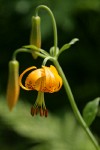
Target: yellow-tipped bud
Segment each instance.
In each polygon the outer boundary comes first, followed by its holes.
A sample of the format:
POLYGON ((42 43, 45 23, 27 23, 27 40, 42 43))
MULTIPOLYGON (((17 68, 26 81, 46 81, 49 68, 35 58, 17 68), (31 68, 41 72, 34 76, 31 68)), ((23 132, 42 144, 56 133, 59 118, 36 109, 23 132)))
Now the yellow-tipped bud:
MULTIPOLYGON (((30 39, 30 45, 34 45, 38 47, 39 49, 41 46, 41 36, 40 23, 40 17, 38 16, 34 17, 33 15, 32 20, 32 27, 30 39)), ((38 57, 35 52, 34 50, 32 54, 32 55, 35 60, 37 57, 38 57)))
POLYGON ((19 78, 19 62, 15 60, 13 60, 9 62, 9 74, 8 79, 7 94, 7 101, 9 109, 12 110, 14 106, 15 106, 19 96, 19 92, 20 90, 18 78, 19 78))

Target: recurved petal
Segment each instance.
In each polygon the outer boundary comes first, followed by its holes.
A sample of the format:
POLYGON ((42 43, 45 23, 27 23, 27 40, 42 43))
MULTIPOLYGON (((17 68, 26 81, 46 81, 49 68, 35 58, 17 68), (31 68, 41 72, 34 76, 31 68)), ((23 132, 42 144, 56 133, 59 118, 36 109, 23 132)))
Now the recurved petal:
POLYGON ((37 70, 31 72, 27 77, 25 81, 25 85, 28 89, 35 90, 39 90, 41 87, 42 82, 41 78, 43 78, 45 76, 44 71, 42 68, 41 69, 37 69, 37 70), (38 80, 38 84, 37 82, 38 80))
POLYGON ((46 75, 45 84, 45 89, 44 87, 45 91, 43 92, 47 92, 52 93, 57 91, 61 88, 57 88, 60 87, 59 84, 60 81, 58 80, 59 78, 59 76, 55 69, 54 68, 54 72, 52 71, 51 71, 50 67, 43 67, 45 71, 45 77, 46 75), (56 78, 56 76, 57 76, 57 77, 56 78))
POLYGON ((55 89, 55 92, 59 91, 61 89, 62 85, 62 79, 58 74, 54 74, 56 82, 56 85, 54 91, 55 89))
POLYGON ((55 89, 55 92, 60 90, 60 89, 62 86, 62 79, 58 73, 55 67, 51 65, 50 68, 50 69, 55 77, 56 85, 54 91, 55 89))
POLYGON ((36 81, 34 86, 35 90, 43 92, 45 92, 45 86, 46 88, 45 82, 45 78, 47 77, 43 76, 41 77, 36 81))
POLYGON ((52 65, 50 65, 50 68, 51 72, 52 72, 56 74, 58 74, 58 72, 54 66, 52 65))
POLYGON ((48 92, 52 93, 52 87, 54 83, 53 84, 54 80, 53 82, 54 76, 50 70, 49 67, 47 67, 43 66, 43 68, 45 72, 45 81, 43 82, 45 82, 44 86, 45 84, 44 88, 44 92, 48 92))
POLYGON ((46 84, 47 90, 51 93, 59 91, 62 85, 62 79, 59 75, 55 67, 54 66, 50 66, 50 68, 48 67, 45 68, 46 80, 46 84))
POLYGON ((29 86, 25 87, 22 83, 22 79, 26 72, 30 71, 32 69, 37 69, 35 68, 37 67, 34 66, 30 67, 23 71, 21 75, 19 77, 19 85, 25 90, 33 90, 29 88, 27 87, 29 86))

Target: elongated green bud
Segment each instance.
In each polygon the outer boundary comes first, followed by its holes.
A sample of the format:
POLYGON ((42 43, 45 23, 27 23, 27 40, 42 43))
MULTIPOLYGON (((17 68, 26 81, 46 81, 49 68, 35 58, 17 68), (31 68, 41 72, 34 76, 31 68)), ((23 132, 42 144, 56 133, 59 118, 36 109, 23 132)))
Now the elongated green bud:
POLYGON ((15 106, 19 96, 19 92, 20 90, 18 78, 19 78, 19 62, 17 60, 13 60, 9 62, 9 74, 8 78, 7 93, 7 101, 9 109, 12 110, 14 106, 15 106))
MULTIPOLYGON (((34 45, 38 47, 39 49, 41 46, 41 36, 40 23, 40 17, 38 16, 34 17, 33 15, 32 20, 32 27, 30 39, 30 45, 34 45)), ((32 54, 34 59, 38 58, 37 57, 37 56, 34 50, 33 49, 33 54, 32 54)))

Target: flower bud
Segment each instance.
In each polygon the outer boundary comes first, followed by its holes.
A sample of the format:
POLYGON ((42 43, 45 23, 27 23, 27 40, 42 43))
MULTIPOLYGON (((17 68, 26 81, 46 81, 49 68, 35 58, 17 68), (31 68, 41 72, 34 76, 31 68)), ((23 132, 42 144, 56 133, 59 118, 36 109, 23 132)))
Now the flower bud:
MULTIPOLYGON (((41 47, 41 36, 40 23, 40 17, 38 16, 34 17, 33 15, 32 20, 32 27, 30 39, 30 45, 34 45, 39 48, 41 47)), ((37 57, 36 53, 35 52, 34 50, 32 54, 32 55, 35 60, 37 57)))
POLYGON ((19 62, 15 60, 13 60, 9 62, 9 74, 8 79, 7 94, 7 101, 9 109, 12 110, 14 106, 15 106, 19 96, 19 90, 20 90, 18 78, 19 78, 19 62))

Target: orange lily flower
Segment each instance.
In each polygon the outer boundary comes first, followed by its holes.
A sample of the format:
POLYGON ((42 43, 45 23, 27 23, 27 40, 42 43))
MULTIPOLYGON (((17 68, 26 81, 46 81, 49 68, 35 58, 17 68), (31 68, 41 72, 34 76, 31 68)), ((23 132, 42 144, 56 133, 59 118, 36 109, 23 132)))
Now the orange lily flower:
POLYGON ((62 79, 59 75, 55 67, 51 65, 50 67, 42 66, 42 68, 37 69, 36 68, 35 66, 30 67, 23 72, 20 76, 19 79, 19 83, 21 87, 25 90, 37 90, 38 92, 37 100, 36 101, 34 105, 31 109, 31 114, 34 115, 38 113, 38 111, 40 112, 40 116, 44 116, 43 115, 47 116, 47 111, 44 100, 44 92, 46 92, 51 93, 56 92, 60 90, 62 86, 62 79), (25 81, 25 87, 22 83, 22 79, 26 72, 30 71, 31 70, 33 69, 35 69, 37 70, 35 70, 30 73, 29 74, 26 78, 25 81))

